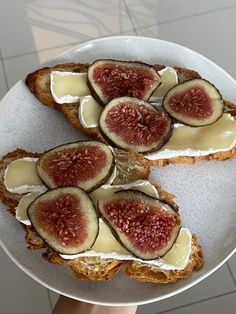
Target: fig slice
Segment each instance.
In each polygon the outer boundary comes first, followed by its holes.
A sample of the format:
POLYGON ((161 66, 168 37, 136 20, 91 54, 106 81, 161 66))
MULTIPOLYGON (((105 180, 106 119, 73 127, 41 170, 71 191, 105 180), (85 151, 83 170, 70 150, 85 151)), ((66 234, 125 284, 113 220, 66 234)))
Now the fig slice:
POLYGON ((187 125, 193 126, 197 127, 204 126, 211 124, 218 120, 222 116, 224 109, 224 104, 222 96, 218 90, 213 84, 208 81, 204 79, 191 79, 175 86, 167 92, 163 100, 162 104, 164 109, 175 119, 187 125))
POLYGON ((170 205, 149 196, 139 191, 129 190, 115 192, 109 199, 98 201, 98 208, 104 219, 113 231, 114 234, 124 247, 138 257, 145 260, 158 258, 163 256, 170 250, 178 235, 180 228, 180 220, 179 215, 170 205))
POLYGON ((96 60, 88 69, 88 85, 92 94, 97 101, 103 104, 106 104, 110 101, 115 98, 126 96, 138 98, 144 100, 148 100, 151 95, 158 86, 160 85, 161 81, 160 77, 155 68, 147 64, 140 62, 132 62, 112 60, 96 60))
POLYGON ((39 235, 51 248, 60 253, 67 254, 77 254, 90 249, 93 245, 98 235, 99 229, 98 217, 96 211, 92 202, 88 195, 81 189, 77 187, 67 187, 54 189, 42 194, 31 203, 28 208, 27 211, 28 216, 35 230, 39 235))
POLYGON ((101 130, 109 141, 121 148, 137 152, 148 152, 159 149, 168 141, 172 133, 171 120, 170 116, 164 112, 160 112, 151 105, 137 98, 125 97, 121 97, 111 101, 104 109, 100 117, 99 124, 101 130))
POLYGON ((62 145, 46 152, 40 156, 36 165, 38 174, 44 183, 50 188, 70 186, 77 186, 86 191, 91 191, 99 187, 108 181, 114 169, 115 163, 113 154, 108 145, 95 141, 82 141, 84 142, 79 142, 62 145))

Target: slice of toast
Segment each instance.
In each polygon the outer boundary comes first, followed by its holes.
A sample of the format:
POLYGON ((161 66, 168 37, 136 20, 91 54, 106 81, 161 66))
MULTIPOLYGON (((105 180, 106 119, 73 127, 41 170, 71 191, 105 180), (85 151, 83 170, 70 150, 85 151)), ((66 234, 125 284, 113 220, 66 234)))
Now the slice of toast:
MULTIPOLYGON (((188 263, 183 270, 164 270, 157 266, 153 266, 143 263, 135 261, 125 261, 110 259, 102 259, 99 257, 81 257, 71 260, 65 260, 56 252, 49 247, 43 255, 44 259, 51 263, 59 265, 68 265, 76 276, 81 279, 86 279, 104 281, 110 279, 122 267, 125 275, 132 279, 145 282, 164 283, 172 283, 180 279, 187 278, 191 275, 193 271, 198 271, 203 265, 202 249, 197 239, 196 235, 192 235, 192 249, 188 263)), ((159 185, 155 185, 161 199, 175 207, 178 207, 174 201, 175 195, 163 190, 159 185)))
MULTIPOLYGON (((129 277, 138 280, 145 281, 153 281, 163 283, 172 282, 178 279, 192 275, 192 271, 197 270, 203 265, 203 260, 200 246, 195 236, 192 239, 192 250, 191 257, 188 264, 183 271, 171 271, 167 272, 162 270, 157 267, 149 267, 145 265, 142 271, 143 277, 141 278, 139 274, 142 267, 142 263, 131 261, 126 261, 111 259, 102 259, 98 257, 80 257, 73 260, 65 260, 56 252, 50 248, 48 248, 45 242, 37 235, 32 226, 26 226, 22 224, 25 230, 25 238, 28 248, 32 250, 40 249, 46 246, 47 250, 43 255, 44 259, 54 264, 65 265, 70 266, 75 275, 80 279, 84 279, 106 281, 116 274, 122 266, 126 266, 124 273, 129 277), (162 277, 168 273, 166 280, 162 277), (150 272, 154 274, 150 277, 150 272)), ((116 178, 116 184, 122 184, 134 181, 140 179, 147 179, 149 175, 149 168, 145 159, 141 155, 137 161, 136 156, 122 150, 116 149, 114 150, 118 172, 118 178, 116 178)), ((4 182, 4 175, 7 165, 12 161, 18 158, 27 157, 39 157, 41 154, 27 152, 21 149, 19 149, 4 156, 0 162, 0 198, 8 207, 9 212, 15 216, 15 208, 23 195, 8 192, 5 187, 4 182)), ((174 200, 175 196, 172 194, 163 190, 159 185, 155 185, 161 199, 171 204, 173 207, 178 208, 174 200)))
POLYGON ((198 271, 203 265, 203 259, 201 246, 198 242, 196 235, 192 234, 192 249, 190 257, 187 266, 182 270, 165 270, 161 269, 157 266, 151 266, 144 263, 137 262, 135 261, 131 261, 125 265, 124 269, 124 273, 131 279, 133 279, 144 282, 163 283, 173 283, 180 279, 188 278, 192 273, 194 271, 198 271))
MULTIPOLYGON (((50 89, 50 75, 51 71, 87 72, 89 64, 83 64, 69 63, 67 64, 61 64, 50 67, 46 67, 29 74, 26 78, 25 82, 30 90, 39 100, 44 105, 52 107, 61 112, 68 121, 74 126, 81 131, 84 132, 93 138, 102 142, 108 143, 98 128, 85 128, 81 125, 78 114, 80 103, 66 104, 65 105, 57 104, 52 97, 50 89)), ((169 164, 180 163, 187 163, 192 164, 202 160, 225 160, 236 156, 236 147, 235 147, 228 151, 227 151, 210 154, 206 156, 186 157, 179 157, 155 160, 149 160, 149 164, 152 165, 164 166, 169 164)), ((196 71, 179 67, 174 67, 178 75, 178 79, 180 83, 193 78, 202 78, 196 71)), ((225 100, 225 112, 229 112, 234 116, 236 116, 236 106, 232 103, 225 100)), ((158 72, 166 66, 156 64, 154 66, 158 72)))
MULTIPOLYGON (((123 184, 127 183, 141 179, 147 179, 150 173, 150 169, 146 160, 142 155, 133 154, 119 149, 114 149, 114 152, 116 163, 117 174, 113 184, 123 184)), ((10 193, 6 188, 4 184, 4 175, 8 164, 14 160, 19 158, 28 157, 38 157, 41 155, 38 153, 32 153, 21 149, 17 149, 14 151, 9 153, 3 157, 0 161, 0 198, 4 204, 8 206, 8 211, 15 217, 15 209, 24 194, 10 193)), ((26 232, 25 237, 27 243, 28 249, 39 249, 46 246, 42 240, 32 228, 31 226, 27 226, 22 224, 22 225, 26 232)))

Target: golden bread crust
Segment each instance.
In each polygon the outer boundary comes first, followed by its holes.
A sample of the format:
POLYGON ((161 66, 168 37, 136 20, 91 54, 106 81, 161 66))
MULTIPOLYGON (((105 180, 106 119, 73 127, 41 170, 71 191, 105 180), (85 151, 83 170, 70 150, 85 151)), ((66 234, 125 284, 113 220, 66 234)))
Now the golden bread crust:
MULTIPOLYGON (((133 153, 129 153, 125 151, 118 149, 114 149, 114 153, 116 161, 117 167, 117 176, 115 184, 122 184, 140 179, 147 179, 150 173, 150 169, 146 160, 143 156, 133 153)), ((12 193, 7 190, 4 183, 4 174, 8 164, 14 160, 19 158, 28 157, 38 157, 42 154, 38 153, 31 153, 19 148, 14 151, 7 154, 0 160, 0 198, 5 205, 9 208, 7 210, 15 217, 15 209, 18 204, 20 200, 25 194, 12 193)), ((32 250, 40 249, 47 246, 44 242, 37 234, 34 230, 32 226, 26 226, 22 224, 24 228, 25 232, 25 238, 28 248, 32 250)))
POLYGON ((149 282, 165 284, 169 283, 173 283, 180 279, 188 278, 192 273, 194 271, 198 271, 203 265, 203 261, 202 250, 200 244, 199 244, 195 235, 192 235, 192 250, 190 258, 188 263, 183 270, 163 270, 156 266, 151 266, 144 263, 137 262, 135 261, 131 261, 127 263, 124 269, 124 273, 131 279, 133 279, 144 282, 149 282))
MULTIPOLYGON (((189 164, 194 164, 199 161, 208 161, 212 160, 217 161, 221 161, 229 159, 236 157, 236 146, 233 147, 233 148, 227 151, 218 152, 214 153, 204 156, 195 156, 191 157, 187 156, 183 156, 171 158, 166 159, 152 160, 149 161, 152 166, 165 166, 169 164, 178 164, 182 163, 189 164)), ((225 101, 225 113, 229 113, 233 116, 235 117, 236 115, 236 105, 229 101, 225 101)))
POLYGON ((28 152, 22 149, 17 148, 15 151, 10 152, 3 157, 0 161, 0 198, 4 204, 8 206, 9 207, 9 211, 15 216, 15 208, 18 204, 20 200, 23 195, 22 194, 12 193, 8 191, 7 190, 4 183, 4 176, 7 165, 14 160, 19 158, 28 157, 39 157, 39 153, 34 153, 28 152))
MULTIPOLYGON (((134 269, 134 279, 140 280, 137 274, 137 268, 141 266, 139 264, 138 266, 131 261, 130 262, 112 259, 102 259, 98 257, 82 257, 71 260, 65 260, 56 252, 49 248, 48 248, 46 244, 37 234, 31 226, 22 225, 25 231, 25 238, 28 249, 35 250, 47 247, 48 250, 42 255, 44 259, 51 263, 59 265, 68 265, 77 277, 84 280, 96 280, 105 281, 109 279, 113 276, 127 263, 128 267, 125 271, 130 278, 132 271, 130 270, 134 269)), ((149 175, 150 170, 146 161, 143 156, 124 151, 118 149, 114 149, 115 158, 118 165, 118 176, 116 184, 120 184, 134 181, 140 179, 147 179, 149 175), (130 164, 131 170, 127 169, 127 164, 130 164)), ((0 198, 9 208, 10 213, 15 216, 15 208, 23 195, 8 192, 4 185, 4 173, 8 164, 15 159, 28 156, 33 157, 39 157, 41 154, 34 153, 30 153, 21 149, 17 149, 3 157, 0 163, 0 198)), ((194 254, 191 260, 191 263, 185 271, 184 275, 179 271, 172 274, 173 278, 181 278, 184 276, 190 276, 193 270, 197 270, 203 262, 203 259, 196 256, 201 256, 194 254), (193 267, 194 262, 197 266, 193 267), (194 256, 197 259, 194 261, 194 256)), ((171 204, 176 210, 178 207, 174 201, 175 195, 172 194, 164 190, 158 184, 154 184, 157 190, 161 199, 171 204)), ((150 277, 146 274, 146 281, 151 281, 154 280, 150 277)), ((157 278, 160 278, 160 272, 158 272, 157 278)), ((169 278, 171 277, 169 273, 169 278)))
MULTIPOLYGON (((50 87, 50 75, 51 71, 61 70, 62 71, 83 72, 87 72, 89 64, 82 64, 70 63, 66 64, 59 64, 52 67, 46 67, 29 74, 24 81, 32 93, 38 98, 41 103, 45 105, 53 108, 61 112, 68 121, 76 128, 92 137, 96 140, 106 143, 108 143, 98 128, 84 128, 81 124, 78 115, 78 110, 80 105, 79 101, 78 103, 68 104, 62 105, 55 102, 51 94, 50 87)), ((198 73, 192 70, 175 67, 178 75, 179 82, 192 78, 199 78, 200 76, 198 73)), ((157 69, 155 70, 160 70, 166 66, 162 65, 157 65, 159 64, 153 66, 157 69)))
POLYGON ((126 262, 118 260, 112 259, 102 259, 98 257, 82 257, 71 260, 66 260, 61 257, 58 253, 49 248, 48 248, 46 252, 42 255, 45 260, 51 263, 59 265, 68 265, 71 269, 76 277, 83 280, 91 280, 106 281, 115 275, 126 262))
MULTIPOLYGON (((50 90, 50 73, 52 70, 56 70, 80 72, 87 72, 89 64, 83 64, 70 63, 66 64, 60 64, 53 67, 46 67, 29 74, 26 78, 26 84, 32 93, 40 100, 42 104, 52 107, 61 112, 68 121, 74 126, 81 131, 84 132, 93 138, 102 142, 107 143, 106 139, 103 136, 98 128, 84 128, 81 124, 78 115, 78 111, 80 103, 62 105, 55 102, 52 97, 50 90)), ((192 157, 178 157, 166 159, 152 160, 148 160, 149 165, 158 166, 165 166, 169 164, 175 164, 182 163, 193 164, 199 161, 206 160, 224 160, 232 158, 236 156, 236 147, 228 151, 211 154, 206 156, 192 157)), ((174 67, 177 72, 178 78, 180 83, 193 78, 202 78, 196 71, 179 67, 174 67)), ((228 112, 234 116, 236 116, 236 106, 231 102, 224 100, 225 104, 225 112, 228 112)), ((165 65, 156 64, 154 65, 155 69, 159 71, 165 67, 165 65)))

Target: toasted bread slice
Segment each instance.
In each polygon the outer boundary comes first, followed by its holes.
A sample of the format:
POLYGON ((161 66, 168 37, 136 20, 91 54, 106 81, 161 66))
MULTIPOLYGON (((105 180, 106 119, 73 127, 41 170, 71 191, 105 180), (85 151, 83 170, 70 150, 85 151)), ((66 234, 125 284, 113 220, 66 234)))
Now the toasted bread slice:
MULTIPOLYGON (((67 64, 60 64, 53 67, 46 67, 29 74, 26 78, 26 84, 30 90, 40 101, 44 105, 52 107, 61 112, 68 121, 74 126, 81 131, 84 132, 93 138, 103 142, 108 143, 98 128, 84 128, 81 124, 78 115, 78 110, 81 103, 77 103, 62 105, 55 102, 51 94, 50 87, 50 73, 57 70, 61 71, 82 72, 87 72, 89 64, 83 64, 69 63, 67 64)), ((170 158, 166 159, 152 160, 148 161, 150 165, 164 166, 169 164, 184 163, 192 164, 202 160, 225 160, 236 156, 236 146, 230 150, 211 154, 205 156, 181 157, 170 158)), ((201 78, 201 76, 195 71, 179 67, 174 67, 178 75, 178 79, 180 83, 193 78, 201 78)), ((231 115, 236 116, 236 106, 232 103, 225 100, 225 112, 229 112, 231 115)), ((159 71, 166 66, 157 64, 153 66, 159 71)))
POLYGON ((165 270, 161 269, 157 266, 153 266, 138 262, 134 261, 129 261, 124 268, 124 272, 129 278, 144 282, 163 283, 173 283, 180 279, 188 278, 192 273, 194 271, 198 271, 203 265, 203 261, 202 250, 200 244, 198 243, 196 235, 192 234, 192 249, 188 264, 186 266, 183 270, 165 270))
MULTIPOLYGON (((188 264, 183 271, 164 271, 156 267, 150 267, 142 263, 131 261, 126 261, 111 259, 102 259, 98 257, 80 257, 73 260, 65 260, 56 252, 49 247, 43 255, 44 259, 51 263, 61 265, 68 265, 79 279, 106 281, 116 274, 122 266, 126 265, 124 272, 128 277, 143 281, 148 281, 164 283, 176 281, 178 279, 187 277, 191 275, 192 271, 197 270, 203 265, 203 260, 200 246, 195 236, 192 237, 192 253, 188 264), (140 271, 143 276, 140 276, 140 271)), ((147 179, 149 175, 149 168, 145 159, 140 155, 137 161, 136 155, 116 148, 114 152, 117 164, 118 172, 118 176, 116 179, 116 184, 128 183, 140 179, 147 179)), ((21 149, 17 149, 3 157, 0 163, 0 198, 8 207, 9 212, 15 216, 15 208, 23 195, 8 192, 5 187, 4 182, 4 175, 7 165, 15 159, 26 157, 40 157, 39 153, 30 153, 21 149)), ((38 236, 32 226, 21 225, 25 228, 25 240, 29 249, 34 250, 47 247, 46 243, 38 236)), ((175 195, 164 191, 159 185, 155 185, 161 199, 171 204, 173 207, 178 208, 174 200, 175 195)))
POLYGON ((186 266, 183 270, 163 270, 156 266, 149 265, 135 261, 124 261, 112 259, 102 259, 99 257, 82 257, 71 260, 65 260, 56 252, 50 249, 47 250, 43 255, 44 259, 51 263, 59 265, 68 265, 79 279, 106 281, 116 274, 122 266, 124 274, 128 276, 129 278, 144 282, 165 283, 171 283, 175 282, 179 279, 187 278, 191 275, 193 271, 197 271, 204 265, 201 246, 200 246, 195 235, 192 235, 192 249, 188 264, 186 266))
MULTIPOLYGON (((79 102, 77 103, 62 105, 55 102, 51 94, 50 87, 50 75, 51 71, 56 71, 83 72, 87 72, 89 64, 83 64, 69 63, 67 64, 60 64, 53 67, 46 67, 29 74, 26 78, 25 82, 28 87, 33 94, 39 99, 41 103, 45 105, 53 108, 61 112, 69 122, 81 131, 87 134, 97 140, 107 143, 107 142, 98 128, 85 128, 82 126, 78 116, 78 111, 80 104, 79 102)), ((179 67, 175 67, 177 72, 179 81, 182 82, 188 79, 195 78, 199 78, 200 76, 196 71, 184 69, 179 67)), ((155 65, 155 69, 160 70, 166 66, 162 65, 155 65)))
POLYGON ((53 264, 62 265, 69 265, 76 277, 83 280, 88 280, 107 281, 119 271, 122 265, 126 264, 126 261, 117 260, 113 259, 102 259, 99 257, 82 257, 71 260, 66 260, 61 257, 58 253, 49 248, 48 248, 46 252, 42 255, 45 260, 53 264))
MULTIPOLYGON (((129 153, 125 151, 118 149, 114 149, 114 153, 116 162, 117 175, 114 181, 114 184, 123 184, 127 183, 141 179, 147 179, 150 173, 150 169, 146 160, 143 156, 135 154, 129 153)), ((8 211, 15 217, 15 209, 24 194, 10 193, 6 188, 4 184, 4 175, 8 164, 14 160, 25 157, 38 157, 41 155, 38 153, 32 153, 21 149, 17 149, 14 151, 9 153, 3 157, 0 161, 0 198, 4 204, 8 206, 8 211)), ((25 230, 25 237, 27 244, 28 248, 33 250, 38 249, 45 247, 45 244, 41 238, 37 234, 31 226, 27 226, 22 224, 22 225, 25 230)))
MULTIPOLYGON (((79 278, 87 280, 87 279, 104 281, 110 279, 122 267, 125 275, 132 279, 145 282, 166 283, 171 283, 183 278, 189 277, 193 271, 198 271, 203 265, 202 249, 195 235, 192 235, 192 249, 188 264, 186 266, 183 270, 163 270, 156 266, 149 265, 135 261, 126 261, 111 259, 102 259, 99 257, 81 257, 71 260, 65 260, 56 252, 49 247, 42 257, 49 262, 54 264, 70 266, 75 275, 79 278)), ((155 185, 156 189, 157 189, 161 199, 173 205, 171 206, 178 207, 174 201, 175 196, 172 194, 163 190, 159 185, 155 185)))

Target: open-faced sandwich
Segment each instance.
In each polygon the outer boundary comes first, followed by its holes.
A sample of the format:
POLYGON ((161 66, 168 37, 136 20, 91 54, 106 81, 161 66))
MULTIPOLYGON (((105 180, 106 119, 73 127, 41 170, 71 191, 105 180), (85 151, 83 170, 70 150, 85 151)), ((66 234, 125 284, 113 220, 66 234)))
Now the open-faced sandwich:
POLYGON ((138 155, 118 149, 96 141, 82 141, 63 145, 40 154, 32 153, 18 149, 4 156, 0 163, 0 198, 8 207, 11 214, 23 225, 26 234, 25 238, 29 249, 47 248, 43 255, 44 259, 52 263, 69 265, 77 277, 81 279, 98 280, 105 280, 109 279, 122 268, 124 274, 133 279, 149 282, 164 283, 174 282, 179 279, 189 277, 193 271, 199 270, 203 264, 202 252, 196 236, 191 233, 189 229, 182 227, 180 214, 173 195, 165 191, 159 186, 148 181, 149 171, 146 160, 142 155, 138 155))
POLYGON ((31 92, 45 105, 52 107, 59 111, 76 127, 97 140, 136 153, 143 154, 150 165, 166 165, 170 163, 193 163, 199 160, 223 160, 234 157, 236 153, 236 123, 235 119, 236 111, 235 105, 223 99, 219 90, 210 82, 204 79, 195 71, 183 68, 160 65, 150 65, 140 62, 132 62, 112 60, 98 60, 91 64, 62 64, 37 70, 27 76, 26 83, 31 92))

